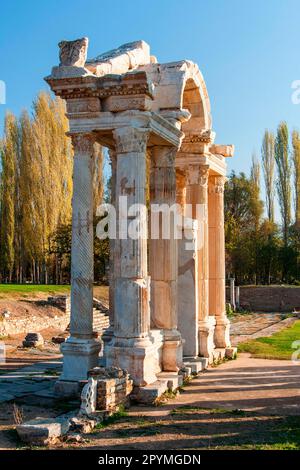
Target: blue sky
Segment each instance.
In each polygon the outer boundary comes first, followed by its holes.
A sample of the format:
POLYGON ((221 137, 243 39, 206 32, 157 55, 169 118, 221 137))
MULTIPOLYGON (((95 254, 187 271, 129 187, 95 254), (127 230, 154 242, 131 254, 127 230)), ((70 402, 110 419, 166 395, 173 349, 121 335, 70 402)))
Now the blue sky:
POLYGON ((23 108, 30 108, 32 100, 38 91, 47 87, 43 79, 58 62, 58 52, 57 43, 61 40, 88 36, 90 40, 89 58, 129 41, 143 39, 150 44, 152 54, 156 55, 161 63, 186 58, 197 62, 206 80, 212 108, 213 127, 217 134, 216 143, 234 143, 236 148, 235 156, 229 163, 229 169, 248 172, 253 150, 260 154, 261 139, 265 128, 275 129, 280 120, 286 120, 290 128, 300 127, 300 106, 291 102, 291 83, 300 78, 300 33, 299 20, 300 0, 151 0, 89 0, 58 1, 54 0, 11 1, 1 5, 0 49, 1 53, 0 80, 6 81, 7 93, 7 105, 0 105, 0 130, 7 108, 18 114, 23 108))

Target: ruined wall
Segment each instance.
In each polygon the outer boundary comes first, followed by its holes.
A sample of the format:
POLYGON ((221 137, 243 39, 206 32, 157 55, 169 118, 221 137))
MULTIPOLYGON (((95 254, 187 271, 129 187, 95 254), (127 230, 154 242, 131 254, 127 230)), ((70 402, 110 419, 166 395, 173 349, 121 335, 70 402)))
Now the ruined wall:
MULTIPOLYGON (((240 303, 242 307, 252 311, 273 312, 291 312, 295 308, 300 311, 300 287, 267 286, 240 286, 240 303)), ((226 289, 226 298, 227 302, 230 302, 230 290, 228 286, 226 289)))

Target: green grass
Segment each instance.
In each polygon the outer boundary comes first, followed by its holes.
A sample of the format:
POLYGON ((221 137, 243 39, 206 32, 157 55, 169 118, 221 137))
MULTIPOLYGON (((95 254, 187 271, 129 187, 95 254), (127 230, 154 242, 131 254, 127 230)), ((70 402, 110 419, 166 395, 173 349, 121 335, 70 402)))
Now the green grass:
POLYGON ((252 357, 271 359, 276 359, 291 360, 292 353, 297 350, 292 348, 292 343, 295 341, 300 340, 300 321, 296 321, 292 326, 274 334, 272 336, 253 339, 239 344, 238 347, 239 352, 246 352, 251 353, 252 357))
POLYGON ((170 414, 172 415, 183 414, 187 414, 202 411, 207 411, 211 414, 226 414, 236 416, 242 416, 246 413, 243 410, 237 409, 213 408, 203 407, 192 406, 188 405, 184 405, 176 408, 172 410, 170 414))
MULTIPOLYGON (((28 296, 37 296, 41 294, 47 295, 66 294, 70 293, 70 285, 63 285, 23 284, 0 284, 0 298, 5 299, 23 297, 21 298, 25 298, 28 296)), ((109 296, 109 290, 108 286, 97 286, 93 286, 94 296, 101 300, 108 302, 109 296)))
POLYGON ((31 284, 0 284, 0 294, 13 293, 36 293, 40 292, 44 293, 61 292, 68 292, 70 288, 68 285, 47 285, 37 284, 39 285, 31 284))
POLYGON ((95 431, 106 427, 116 423, 117 422, 121 419, 125 417, 127 417, 128 413, 127 412, 123 406, 120 406, 118 411, 117 411, 103 420, 102 422, 97 424, 94 429, 95 431))

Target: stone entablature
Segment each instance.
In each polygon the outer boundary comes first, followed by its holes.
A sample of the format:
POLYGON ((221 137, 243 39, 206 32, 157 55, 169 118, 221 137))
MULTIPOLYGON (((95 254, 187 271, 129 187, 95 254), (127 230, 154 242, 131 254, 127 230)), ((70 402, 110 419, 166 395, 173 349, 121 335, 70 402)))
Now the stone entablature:
POLYGON ((174 206, 179 200, 181 214, 186 216, 189 205, 193 209, 185 226, 190 233, 194 249, 187 253, 184 243, 179 243, 173 231, 168 239, 148 239, 147 214, 136 239, 124 239, 120 237, 110 241, 111 252, 110 269, 110 296, 113 324, 104 337, 104 362, 107 367, 118 367, 129 371, 135 387, 143 387, 156 382, 158 373, 178 373, 183 364, 184 355, 195 360, 200 356, 213 360, 215 348, 229 348, 229 325, 225 310, 225 269, 223 209, 223 192, 219 189, 226 173, 225 158, 233 155, 233 146, 214 144, 216 134, 212 131, 209 99, 205 83, 197 64, 187 60, 160 65, 150 54, 150 47, 143 40, 128 44, 86 61, 88 40, 84 38, 80 40, 60 43, 60 66, 53 68, 52 73, 46 80, 56 94, 66 100, 69 131, 74 147, 74 179, 72 241, 72 283, 71 338, 61 347, 64 354, 64 368, 59 387, 74 382, 87 379, 87 371, 97 365, 100 346, 92 335, 92 212, 93 142, 109 147, 112 167, 112 200, 116 209, 117 223, 121 217, 120 196, 127 196, 128 204, 146 205, 146 191, 149 187, 150 204, 174 206), (191 325, 185 329, 184 318, 191 325), (190 303, 187 291, 192 299, 190 303))

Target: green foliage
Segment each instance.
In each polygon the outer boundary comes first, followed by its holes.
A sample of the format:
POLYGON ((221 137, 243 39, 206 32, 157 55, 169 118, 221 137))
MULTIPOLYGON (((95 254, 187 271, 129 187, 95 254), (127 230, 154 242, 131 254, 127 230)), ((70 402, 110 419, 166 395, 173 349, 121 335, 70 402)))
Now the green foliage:
POLYGON ((289 137, 287 125, 285 122, 281 122, 278 127, 275 145, 275 158, 277 169, 278 178, 277 179, 277 185, 278 197, 282 219, 284 240, 286 246, 288 242, 288 230, 291 223, 291 167, 289 155, 289 137))
POLYGON ((283 282, 292 283, 299 280, 300 254, 300 230, 295 226, 288 226, 286 243, 278 226, 268 219, 262 219, 262 202, 259 196, 259 173, 256 161, 252 166, 251 177, 247 178, 243 172, 238 175, 232 172, 225 187, 225 228, 226 250, 226 266, 227 274, 235 277, 237 284, 266 284, 283 282))
MULTIPOLYGON (((0 269, 0 281, 23 283, 28 281, 34 284, 45 283, 70 283, 71 216, 73 152, 70 138, 66 136, 68 128, 64 102, 58 98, 53 98, 47 93, 43 92, 38 95, 33 104, 33 113, 31 117, 25 110, 18 119, 10 113, 6 116, 3 141, 0 146, 0 251, 1 258, 0 269)), ((103 154, 100 145, 94 145, 94 207, 95 211, 103 196, 103 154)), ((104 259, 107 248, 96 246, 96 274, 100 271, 99 277, 105 277, 106 265, 104 259)))

